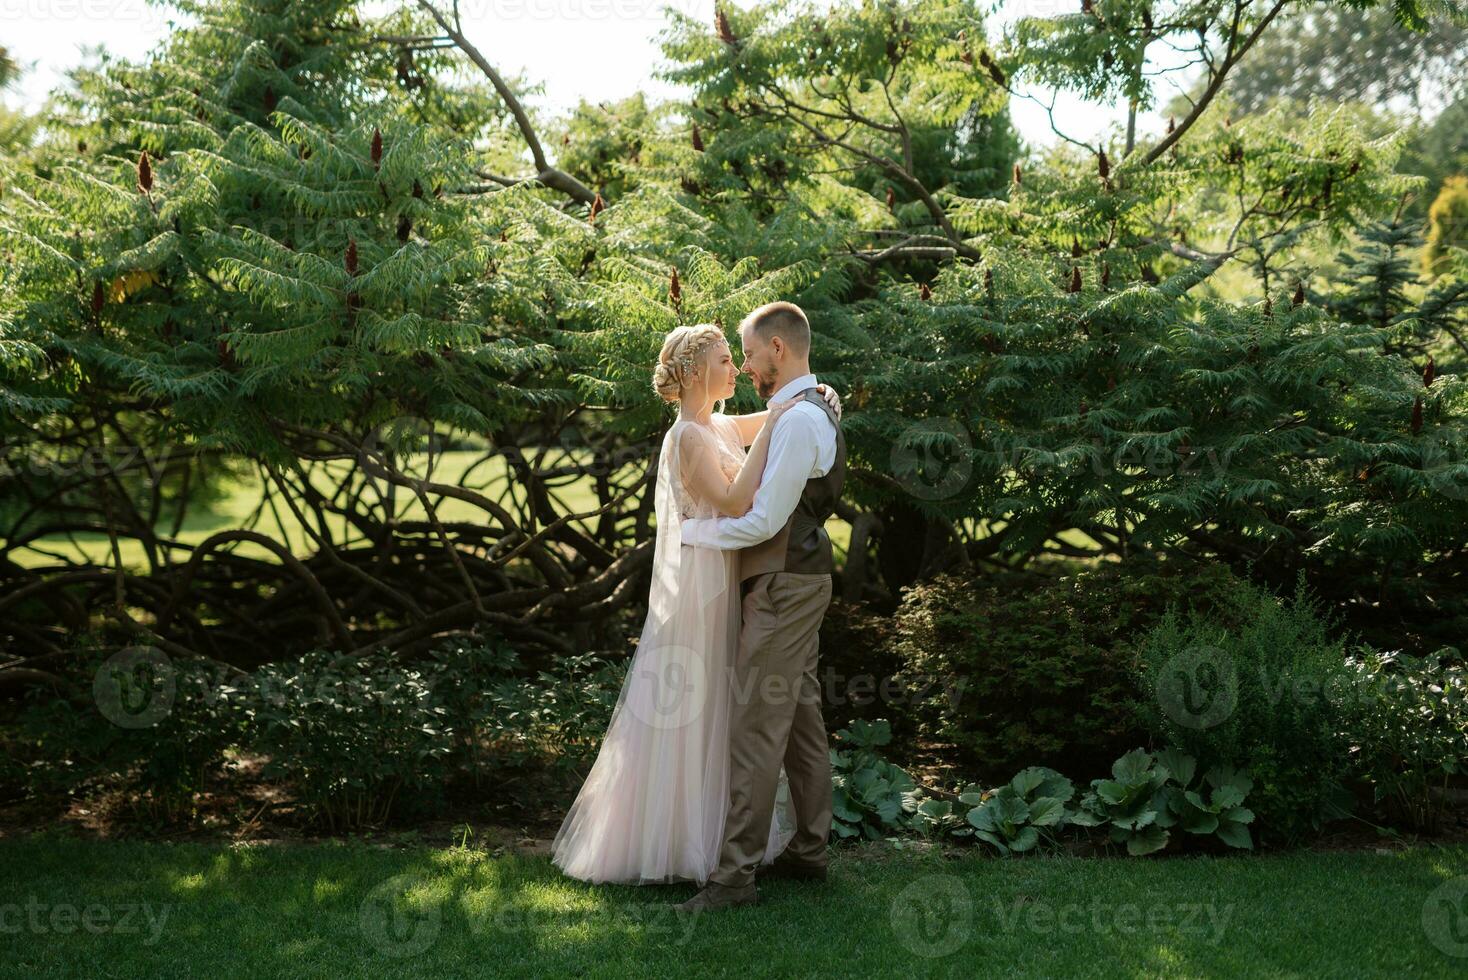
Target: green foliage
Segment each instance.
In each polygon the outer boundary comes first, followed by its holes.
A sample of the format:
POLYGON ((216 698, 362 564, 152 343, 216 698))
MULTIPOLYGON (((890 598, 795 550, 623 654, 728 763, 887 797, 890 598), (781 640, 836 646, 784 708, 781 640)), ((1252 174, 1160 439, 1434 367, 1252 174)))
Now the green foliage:
POLYGON ((264 667, 253 680, 258 693, 250 731, 250 747, 271 757, 267 776, 288 778, 329 827, 337 830, 388 820, 401 800, 428 807, 441 799, 447 784, 464 777, 479 791, 492 786, 518 807, 537 805, 549 782, 556 788, 593 756, 609 721, 625 668, 592 654, 573 655, 550 670, 527 671, 516 651, 499 641, 441 644, 421 667, 407 668, 379 660, 333 662, 316 652, 293 665, 264 667))
POLYGON ((101 790, 122 789, 138 817, 167 824, 187 824, 195 815, 195 795, 215 784, 228 751, 243 741, 248 692, 231 681, 218 665, 203 659, 164 659, 131 663, 113 661, 96 648, 77 648, 65 680, 77 683, 72 697, 43 697, 36 690, 5 728, 6 758, 2 779, 17 795, 50 802, 71 797, 84 799, 101 790))
POLYGON ((947 575, 910 588, 893 621, 894 647, 902 664, 901 679, 934 678, 957 691, 957 697, 919 700, 899 721, 917 737, 954 745, 954 760, 993 779, 1027 765, 1062 766, 1086 776, 1105 771, 1111 760, 1142 737, 1135 703, 1145 695, 1132 678, 1133 643, 1161 618, 1169 603, 1189 604, 1227 619, 1236 616, 1245 585, 1225 565, 1210 563, 1194 567, 1140 560, 1120 565, 1108 564, 1046 581, 975 581, 947 575))
POLYGON ((1142 704, 1142 717, 1156 737, 1202 760, 1205 765, 1248 768, 1257 786, 1254 798, 1263 836, 1271 841, 1298 842, 1349 806, 1342 788, 1350 767, 1345 732, 1345 641, 1331 638, 1331 626, 1300 578, 1292 598, 1284 603, 1263 588, 1251 585, 1244 619, 1225 625, 1206 613, 1170 609, 1138 645, 1139 679, 1150 698, 1142 704))
POLYGON ((519 773, 551 774, 560 780, 584 768, 594 756, 609 723, 628 663, 614 663, 592 653, 574 654, 558 660, 553 670, 528 671, 519 653, 500 640, 486 642, 445 644, 432 651, 434 688, 442 698, 457 742, 456 766, 466 771, 476 787, 495 784, 502 790, 513 792, 519 773))
POLYGON ((1177 749, 1170 749, 1157 753, 1158 764, 1168 771, 1169 779, 1161 791, 1165 807, 1159 811, 1156 824, 1164 828, 1176 827, 1189 833, 1206 836, 1213 835, 1230 847, 1252 849, 1253 845, 1248 826, 1254 819, 1254 813, 1242 805, 1254 783, 1247 773, 1227 765, 1211 767, 1195 785, 1196 760, 1177 749))
POLYGON ((288 780, 312 815, 334 832, 388 821, 400 800, 410 806, 428 804, 441 793, 454 736, 442 698, 431 673, 358 658, 340 661, 325 651, 313 651, 294 662, 266 665, 253 678, 255 691, 248 712, 252 747, 270 757, 264 775, 288 780))
POLYGON ((1111 777, 1094 780, 1090 791, 1082 798, 1079 810, 1071 815, 1072 822, 1081 826, 1108 826, 1112 842, 1125 843, 1129 855, 1137 856, 1153 853, 1167 845, 1169 838, 1168 831, 1157 822, 1165 807, 1161 791, 1169 776, 1168 770, 1155 764, 1155 757, 1141 748, 1129 752, 1114 763, 1111 777))
POLYGON ((44 367, 14 386, 14 398, 39 409, 47 397, 75 404, 83 377, 92 396, 146 400, 166 410, 175 437, 244 452, 270 453, 278 447, 278 421, 308 425, 362 413, 367 424, 410 413, 482 431, 555 394, 511 383, 511 377, 551 366, 556 354, 530 334, 540 320, 523 303, 558 278, 547 274, 557 252, 539 238, 546 223, 533 196, 518 188, 481 203, 457 191, 475 178, 469 148, 374 98, 372 91, 392 84, 381 52, 332 41, 331 32, 357 20, 354 2, 279 5, 247 0, 204 15, 199 27, 178 33, 147 69, 120 64, 84 77, 78 98, 99 109, 61 120, 33 167, 0 166, 7 192, 0 202, 13 258, 0 276, 18 357, 42 347, 44 367))
POLYGON ((157 724, 127 736, 139 758, 134 785, 143 791, 147 807, 168 822, 187 820, 195 813, 195 795, 215 783, 218 770, 227 763, 229 752, 241 743, 246 731, 248 703, 246 693, 218 664, 201 659, 171 661, 174 689, 172 707, 157 724))
POLYGON ((1068 779, 1053 770, 1042 767, 1030 767, 1021 771, 1008 783, 977 799, 972 792, 960 794, 960 803, 978 804, 968 811, 966 819, 976 837, 994 846, 1002 854, 1022 853, 1033 849, 1046 836, 1063 826, 1067 819, 1066 806, 1074 795, 1074 788, 1068 779))
POLYGON ((1347 656, 1346 669, 1352 680, 1346 728, 1352 774, 1368 785, 1373 803, 1384 809, 1386 818, 1420 831, 1436 832, 1448 821, 1452 803, 1446 791, 1454 778, 1462 775, 1468 755, 1468 669, 1458 651, 1449 647, 1423 658, 1362 647, 1347 656))
POLYGON ((1008 95, 974 59, 984 50, 984 14, 971 0, 847 4, 828 9, 802 0, 769 0, 744 9, 723 9, 732 33, 728 41, 684 13, 673 11, 663 50, 673 64, 663 77, 695 89, 690 120, 702 127, 704 150, 688 155, 689 185, 740 196, 784 193, 791 183, 821 182, 817 174, 836 162, 854 167, 845 197, 868 196, 867 219, 879 214, 870 204, 883 200, 890 186, 894 195, 892 212, 903 226, 941 228, 946 219, 932 196, 941 190, 983 195, 1001 189, 1019 143, 1003 112, 1008 95), (831 121, 849 112, 854 124, 834 139, 821 138, 831 121))
POLYGON ((1462 263, 1462 256, 1455 257, 1452 250, 1468 250, 1468 176, 1456 175, 1446 179, 1428 213, 1429 228, 1426 251, 1423 256, 1424 273, 1433 277, 1447 273, 1456 262, 1462 263))
POLYGON ((8 720, 3 731, 4 752, 0 757, 0 782, 8 799, 61 800, 83 795, 110 782, 124 778, 138 758, 138 751, 126 751, 117 744, 122 733, 96 713, 75 702, 36 689, 8 720))
POLYGON ((562 168, 576 175, 609 202, 621 202, 653 179, 665 163, 663 157, 679 158, 668 140, 659 137, 668 124, 664 118, 674 107, 666 103, 650 105, 644 93, 638 92, 619 101, 594 104, 583 102, 574 108, 564 124, 563 145, 558 161, 562 168))
POLYGON ((1043 844, 1056 849, 1058 832, 1064 828, 1106 828, 1110 842, 1126 844, 1128 854, 1136 856, 1154 853, 1169 845, 1173 828, 1235 848, 1253 848, 1248 826, 1255 816, 1243 803, 1254 784, 1246 772, 1219 765, 1197 779, 1196 759, 1172 747, 1154 756, 1138 747, 1113 762, 1110 778, 1097 778, 1075 808, 1069 805, 1076 791, 1069 779, 1046 767, 1028 767, 990 792, 969 786, 952 799, 929 796, 920 800, 913 814, 917 828, 931 836, 974 837, 991 845, 1004 855, 1024 854, 1043 844))
POLYGON ((1253 784, 1247 773, 1228 766, 1213 767, 1195 784, 1196 759, 1172 747, 1154 755, 1138 747, 1115 762, 1110 779, 1097 779, 1069 819, 1077 826, 1108 827, 1111 841, 1126 844, 1128 854, 1139 856, 1157 852, 1170 844, 1172 827, 1196 835, 1215 838, 1232 848, 1253 848, 1248 828, 1255 815, 1242 805, 1253 784))
POLYGON ((335 832, 393 820, 405 806, 426 813, 459 785, 481 794, 492 786, 507 806, 540 806, 547 791, 558 792, 595 753, 608 724, 626 666, 591 654, 572 655, 548 670, 531 671, 503 640, 440 645, 421 666, 406 667, 386 656, 340 661, 323 650, 247 673, 225 671, 217 662, 158 657, 136 664, 109 665, 94 651, 80 654, 66 677, 80 691, 116 679, 116 693, 62 699, 35 694, 0 731, 6 751, 0 781, 13 795, 47 801, 89 797, 104 789, 126 789, 140 816, 169 823, 185 823, 195 814, 197 793, 215 785, 231 753, 266 759, 261 777, 296 792, 308 818, 335 832))
POLYGON ((878 749, 892 741, 889 723, 884 718, 871 723, 857 718, 849 727, 833 733, 838 746, 829 750, 833 777, 832 830, 837 840, 857 838, 876 839, 914 826, 917 793, 915 783, 908 773, 883 758, 878 749))

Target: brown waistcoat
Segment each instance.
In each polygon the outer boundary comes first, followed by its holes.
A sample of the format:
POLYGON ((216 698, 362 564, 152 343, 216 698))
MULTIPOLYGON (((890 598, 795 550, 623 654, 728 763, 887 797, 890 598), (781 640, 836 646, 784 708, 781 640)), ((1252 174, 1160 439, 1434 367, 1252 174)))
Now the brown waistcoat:
POLYGON ((739 550, 740 580, 744 581, 757 574, 778 571, 831 574, 833 570, 832 547, 823 523, 833 514, 843 486, 846 451, 843 433, 834 412, 813 386, 799 395, 823 410, 835 428, 835 456, 832 466, 825 475, 808 479, 794 510, 784 526, 768 540, 739 550))

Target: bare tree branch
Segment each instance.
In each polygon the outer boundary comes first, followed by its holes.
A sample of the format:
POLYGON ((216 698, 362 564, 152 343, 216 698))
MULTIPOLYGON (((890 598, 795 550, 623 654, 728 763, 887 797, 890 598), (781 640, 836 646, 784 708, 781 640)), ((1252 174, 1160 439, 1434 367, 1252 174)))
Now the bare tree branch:
POLYGON ((537 173, 535 179, 546 186, 564 193, 581 203, 591 204, 597 195, 574 177, 550 164, 527 113, 522 104, 497 71, 479 50, 462 33, 458 26, 457 2, 454 11, 455 24, 451 25, 441 12, 427 0, 418 0, 420 6, 428 12, 453 41, 488 78, 512 114, 531 153, 537 173))
MULTIPOLYGON (((1213 71, 1208 85, 1187 116, 1167 135, 1141 158, 1140 165, 1145 166, 1151 164, 1177 142, 1201 116, 1218 92, 1232 67, 1237 64, 1263 33, 1278 14, 1292 0, 1277 0, 1242 44, 1238 44, 1240 19, 1248 0, 1235 0, 1233 21, 1229 31, 1227 48, 1224 59, 1213 71)), ((1128 157, 1117 169, 1124 167, 1132 158, 1128 157)))

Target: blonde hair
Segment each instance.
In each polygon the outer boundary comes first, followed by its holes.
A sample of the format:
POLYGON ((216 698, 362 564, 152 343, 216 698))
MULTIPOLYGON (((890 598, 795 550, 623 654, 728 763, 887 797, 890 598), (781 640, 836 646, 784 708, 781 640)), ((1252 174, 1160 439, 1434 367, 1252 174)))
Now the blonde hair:
POLYGON ((667 335, 654 370, 652 382, 654 388, 665 401, 672 402, 678 401, 683 390, 692 379, 693 368, 701 363, 703 352, 711 345, 726 341, 722 329, 712 323, 677 327, 667 335))

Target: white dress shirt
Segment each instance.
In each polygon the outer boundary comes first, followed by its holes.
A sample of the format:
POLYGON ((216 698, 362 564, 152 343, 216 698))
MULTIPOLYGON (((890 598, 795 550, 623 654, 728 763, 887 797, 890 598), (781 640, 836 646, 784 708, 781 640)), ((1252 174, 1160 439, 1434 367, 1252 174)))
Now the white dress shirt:
MULTIPOLYGON (((809 479, 825 475, 835 463, 836 431, 823 409, 803 400, 785 411, 775 424, 768 448, 766 464, 750 510, 742 516, 684 520, 681 524, 681 540, 684 545, 733 550, 749 547, 772 538, 790 518, 809 479)), ((781 401, 818 383, 815 374, 805 374, 790 381, 773 394, 767 402, 781 401)))

